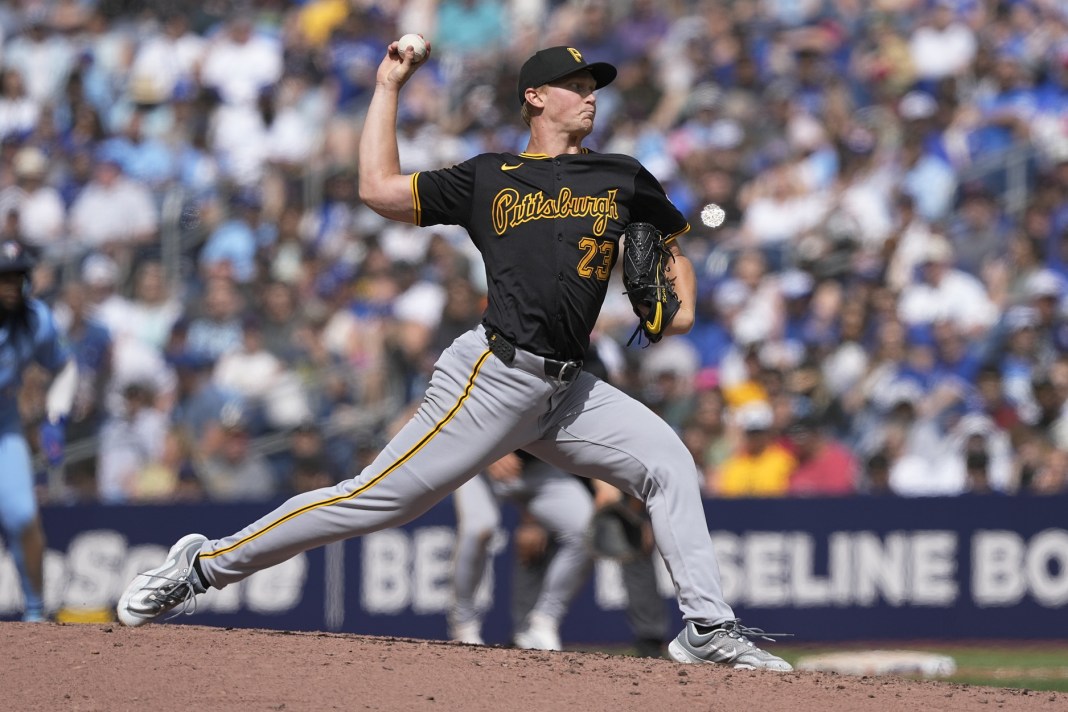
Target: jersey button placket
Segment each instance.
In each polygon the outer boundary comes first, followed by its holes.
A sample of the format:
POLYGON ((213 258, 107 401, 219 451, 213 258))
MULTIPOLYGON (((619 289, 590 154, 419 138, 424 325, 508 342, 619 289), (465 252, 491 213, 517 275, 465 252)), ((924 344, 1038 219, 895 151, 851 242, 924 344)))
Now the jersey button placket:
MULTIPOLYGON (((554 220, 558 244, 557 257, 557 264, 563 266, 568 263, 566 251, 563 245, 564 239, 564 216, 559 216, 554 220)), ((563 175, 560 158, 555 158, 553 162, 554 192, 555 196, 559 196, 562 189, 563 175)), ((561 305, 564 299, 564 292, 565 272, 562 268, 557 274, 557 279, 560 286, 556 294, 558 315, 562 315, 563 310, 561 305)), ((557 316, 558 323, 563 323, 562 316, 557 316)))

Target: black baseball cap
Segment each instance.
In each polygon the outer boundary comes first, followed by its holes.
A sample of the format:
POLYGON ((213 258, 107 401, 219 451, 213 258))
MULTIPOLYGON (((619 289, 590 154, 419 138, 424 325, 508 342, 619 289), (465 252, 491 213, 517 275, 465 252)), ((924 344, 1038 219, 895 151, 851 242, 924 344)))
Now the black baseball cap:
POLYGON ((613 81, 617 74, 616 68, 609 63, 601 62, 587 63, 577 49, 564 46, 557 46, 544 49, 538 51, 524 63, 520 71, 517 89, 518 98, 521 106, 525 101, 525 92, 527 88, 535 88, 558 80, 580 70, 589 70, 596 81, 596 88, 600 89, 613 81))

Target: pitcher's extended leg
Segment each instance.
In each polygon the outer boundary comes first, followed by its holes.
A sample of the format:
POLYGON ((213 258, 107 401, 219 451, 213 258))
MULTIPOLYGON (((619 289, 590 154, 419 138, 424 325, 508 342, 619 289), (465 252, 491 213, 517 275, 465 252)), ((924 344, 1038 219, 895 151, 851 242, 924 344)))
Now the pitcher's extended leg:
POLYGON ((485 336, 474 330, 459 337, 440 358, 420 409, 361 474, 332 487, 298 495, 234 535, 211 542, 201 535, 187 535, 176 543, 161 566, 138 575, 127 587, 116 608, 120 620, 127 625, 144 625, 203 592, 208 586, 223 587, 314 547, 404 523, 418 516, 479 470, 534 438, 541 432, 539 419, 552 388, 545 380, 507 367, 487 350, 485 336))
POLYGON ((485 349, 485 340, 470 331, 441 356, 421 408, 359 476, 331 487, 295 496, 271 513, 232 536, 208 543, 200 553, 200 565, 208 584, 219 588, 309 549, 332 542, 403 524, 420 515, 473 475, 532 436, 538 425, 528 406, 537 396, 520 386, 544 389, 544 383, 531 376, 521 380, 485 349))

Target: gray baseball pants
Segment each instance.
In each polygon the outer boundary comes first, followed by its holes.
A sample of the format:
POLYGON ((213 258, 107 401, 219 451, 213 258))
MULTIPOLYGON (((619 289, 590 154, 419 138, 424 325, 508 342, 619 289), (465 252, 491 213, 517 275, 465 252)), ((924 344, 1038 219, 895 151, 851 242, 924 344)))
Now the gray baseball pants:
POLYGON ((705 518, 695 464, 690 453, 669 425, 641 403, 585 371, 568 384, 545 376, 542 358, 521 350, 510 367, 490 353, 482 326, 458 337, 439 359, 421 407, 362 474, 333 486, 295 496, 273 511, 231 536, 207 542, 200 553, 200 567, 208 584, 220 588, 317 546, 400 525, 416 518, 477 473, 507 453, 521 449, 564 471, 601 479, 645 501, 657 545, 673 579, 684 619, 709 626, 735 617, 723 598, 718 566, 705 518))

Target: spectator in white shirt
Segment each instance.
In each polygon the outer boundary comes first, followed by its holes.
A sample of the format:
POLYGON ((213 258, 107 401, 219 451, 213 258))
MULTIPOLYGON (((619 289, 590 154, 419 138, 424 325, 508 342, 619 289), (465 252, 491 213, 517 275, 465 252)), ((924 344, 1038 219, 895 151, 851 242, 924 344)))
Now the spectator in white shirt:
POLYGON ((253 104, 263 89, 276 83, 282 77, 283 57, 281 44, 277 40, 258 34, 254 30, 252 17, 245 13, 238 13, 229 20, 226 29, 209 47, 203 61, 201 80, 205 87, 215 90, 223 101, 229 104, 253 104))
POLYGON ((326 115, 321 97, 309 89, 306 79, 293 74, 282 80, 276 89, 262 89, 252 102, 221 104, 212 115, 210 128, 211 146, 227 176, 242 186, 251 186, 260 183, 270 165, 297 170, 313 157, 320 144, 326 115))
POLYGON ((130 299, 117 295, 97 314, 116 336, 133 338, 150 348, 161 352, 167 341, 174 323, 182 316, 184 308, 180 299, 172 293, 160 262, 152 260, 141 263, 136 269, 134 277, 133 297, 130 299))
POLYGON ((167 393, 173 386, 173 375, 166 367, 160 348, 139 338, 131 331, 130 302, 119 291, 118 286, 122 281, 122 269, 113 259, 102 253, 92 253, 83 260, 81 278, 87 289, 88 310, 92 317, 104 325, 112 336, 112 373, 104 395, 107 410, 114 414, 122 413, 123 404, 123 389, 130 383, 149 385, 158 393, 167 393))
POLYGON ((70 226, 73 238, 86 248, 120 254, 133 245, 148 243, 155 237, 159 222, 159 214, 151 193, 145 186, 125 177, 117 157, 104 151, 97 159, 92 178, 75 200, 71 207, 70 226))
POLYGON ((263 96, 254 102, 235 104, 220 104, 211 115, 208 132, 211 152, 217 160, 221 172, 226 178, 240 186, 249 187, 256 185, 263 179, 265 166, 268 159, 270 146, 267 126, 261 108, 270 98, 263 96))
POLYGON ((293 73, 283 78, 270 98, 272 104, 267 132, 267 157, 271 162, 298 170, 313 158, 321 143, 325 121, 330 111, 318 90, 301 74, 293 73))
POLYGON ((941 461, 944 444, 934 419, 926 415, 925 396, 918 386, 906 380, 896 380, 886 385, 876 396, 885 418, 874 437, 882 440, 881 449, 890 457, 889 487, 897 496, 933 496, 959 494, 962 485, 961 478, 941 461))
POLYGON ((294 427, 312 416, 307 398, 299 378, 282 360, 265 348, 261 323, 257 317, 247 317, 242 322, 242 345, 223 354, 217 362, 212 379, 218 387, 240 394, 244 402, 261 409, 266 425, 274 430, 294 427))
POLYGON ((808 191, 800 180, 796 163, 784 161, 763 172, 743 188, 741 200, 744 206, 741 228, 742 235, 747 244, 753 244, 765 247, 782 247, 807 231, 818 226, 826 216, 830 207, 826 193, 808 191))
POLYGON ((899 292, 911 282, 915 271, 924 258, 929 242, 934 238, 930 224, 917 212, 914 199, 906 194, 899 194, 895 203, 897 211, 897 225, 892 237, 892 252, 889 258, 886 276, 887 284, 895 291, 899 292))
POLYGON ((983 285, 977 278, 953 267, 953 252, 948 242, 942 236, 934 236, 929 242, 920 265, 921 279, 906 286, 901 293, 898 306, 899 317, 908 325, 929 324, 938 321, 949 321, 969 336, 976 337, 983 335, 998 319, 998 309, 990 299, 983 285))
POLYGON ((0 72, 0 139, 11 136, 20 137, 32 131, 36 124, 40 113, 40 104, 27 93, 24 80, 20 71, 13 67, 9 67, 0 72))
POLYGON ((120 503, 137 499, 138 476, 147 466, 159 459, 163 451, 168 429, 168 419, 166 414, 153 405, 154 393, 152 387, 139 383, 129 383, 123 390, 123 406, 121 412, 107 419, 101 428, 97 473, 97 488, 100 499, 105 503, 120 503))
POLYGON ((47 8, 39 6, 30 10, 25 31, 11 39, 5 48, 3 66, 19 71, 24 80, 28 95, 40 105, 56 102, 60 97, 74 63, 75 57, 72 41, 57 33, 53 33, 47 22, 47 8))
POLYGON ((927 22, 921 25, 913 32, 909 44, 909 53, 920 80, 938 80, 959 75, 968 69, 976 55, 977 45, 975 34, 967 25, 956 18, 954 0, 936 0, 927 22))
POLYGON ((1007 492, 1011 488, 1012 466, 1012 447, 1008 433, 998 429, 986 415, 969 415, 961 418, 947 434, 938 467, 940 478, 945 487, 944 494, 1007 492))
POLYGON ((161 97, 172 97, 178 84, 192 82, 207 48, 207 41, 201 36, 189 31, 189 19, 179 10, 166 10, 160 16, 161 30, 143 42, 135 56, 131 70, 130 85, 136 85, 140 82, 149 81, 161 97))
POLYGON ((66 210, 61 197, 57 190, 45 182, 48 165, 48 159, 38 147, 28 146, 19 150, 13 161, 13 169, 16 181, 14 185, 0 192, 0 213, 6 214, 11 210, 18 212, 19 232, 25 242, 41 250, 50 251, 57 248, 65 227, 66 210))

